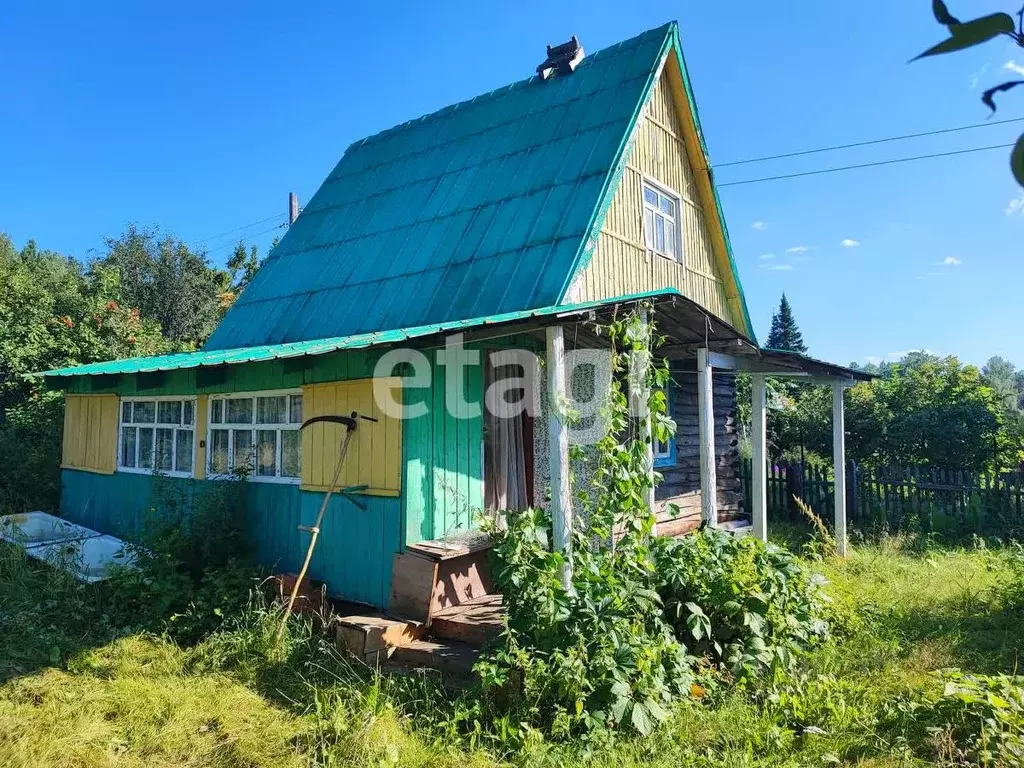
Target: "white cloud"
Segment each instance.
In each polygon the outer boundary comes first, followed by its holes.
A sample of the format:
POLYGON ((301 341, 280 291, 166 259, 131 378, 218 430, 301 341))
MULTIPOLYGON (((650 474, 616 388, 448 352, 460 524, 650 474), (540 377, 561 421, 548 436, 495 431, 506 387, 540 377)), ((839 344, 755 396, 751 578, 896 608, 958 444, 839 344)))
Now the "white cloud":
POLYGON ((948 256, 940 262, 934 262, 934 266, 959 266, 963 264, 962 260, 952 256, 948 256))
POLYGON ((768 266, 768 269, 772 271, 790 271, 794 269, 794 266, 790 264, 773 264, 768 266))
POLYGON ((841 245, 844 247, 851 248, 860 246, 860 241, 851 238, 847 238, 841 241, 841 245))
POLYGON ((759 260, 768 260, 773 259, 777 256, 773 253, 764 253, 759 256, 759 260))
POLYGON ((1008 216, 1017 213, 1024 215, 1024 193, 1020 197, 1010 200, 1005 212, 1008 216))
POLYGON ((810 248, 812 247, 801 245, 786 249, 786 254, 799 254, 804 253, 812 249, 810 248))
POLYGON ((763 230, 766 226, 766 222, 758 220, 752 223, 752 228, 756 230, 763 230))
POLYGON ((1024 65, 1018 63, 1014 60, 1011 59, 1004 64, 1003 68, 1012 72, 1019 75, 1024 76, 1024 65))

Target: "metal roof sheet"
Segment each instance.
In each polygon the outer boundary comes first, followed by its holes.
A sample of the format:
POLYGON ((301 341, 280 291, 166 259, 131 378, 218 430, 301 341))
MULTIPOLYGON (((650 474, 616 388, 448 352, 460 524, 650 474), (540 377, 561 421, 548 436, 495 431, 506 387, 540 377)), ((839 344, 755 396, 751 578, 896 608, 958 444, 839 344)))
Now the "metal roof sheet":
POLYGON ((205 352, 304 342, 324 338, 351 338, 383 329, 415 329, 429 325, 554 305, 559 301, 612 170, 665 51, 674 39, 675 24, 668 24, 587 56, 573 73, 542 81, 536 76, 357 141, 347 151, 207 342, 205 352))
POLYGON ((357 349, 398 343, 414 339, 537 318, 578 314, 605 307, 652 298, 675 297, 688 301, 674 288, 646 292, 569 305, 558 305, 423 325, 417 327, 306 341, 218 350, 202 350, 194 352, 116 360, 43 371, 33 376, 60 377, 139 373, 235 364, 324 354, 341 350, 357 349))

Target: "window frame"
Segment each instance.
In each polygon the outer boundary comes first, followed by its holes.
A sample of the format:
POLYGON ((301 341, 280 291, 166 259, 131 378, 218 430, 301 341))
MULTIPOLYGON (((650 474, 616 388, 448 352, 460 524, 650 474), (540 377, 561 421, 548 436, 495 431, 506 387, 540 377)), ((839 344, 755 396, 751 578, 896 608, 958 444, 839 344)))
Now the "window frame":
MULTIPOLYGON (((247 482, 299 485, 302 481, 301 428, 302 420, 296 423, 290 421, 274 424, 257 422, 258 398, 286 396, 286 420, 291 418, 291 395, 305 396, 302 388, 217 393, 208 395, 206 418, 205 455, 206 478, 212 480, 231 480, 236 478, 234 471, 234 431, 245 431, 245 423, 231 423, 223 420, 215 424, 213 420, 214 403, 235 399, 250 399, 252 403, 251 418, 248 431, 252 434, 252 451, 254 463, 252 470, 245 478, 247 482), (273 430, 277 432, 274 476, 257 474, 256 457, 258 434, 260 430, 273 430), (281 431, 295 431, 299 437, 299 457, 298 476, 281 476, 283 442, 280 436, 281 431), (214 472, 212 466, 213 440, 212 434, 216 430, 228 430, 228 473, 214 472)), ((226 417, 226 404, 223 411, 226 417)))
MULTIPOLYGON (((670 436, 665 452, 658 452, 658 439, 652 433, 651 437, 652 445, 653 468, 660 468, 676 466, 677 461, 677 450, 676 435, 670 436)), ((675 383, 670 378, 664 389, 666 395, 667 413, 668 418, 675 419, 675 383)))
POLYGON ((197 409, 197 397, 193 395, 163 395, 157 396, 132 395, 118 397, 117 442, 117 451, 115 471, 146 475, 158 474, 169 477, 188 478, 194 477, 196 457, 198 448, 198 438, 196 421, 197 409), (187 472, 176 470, 164 470, 156 468, 156 433, 159 428, 174 429, 174 443, 172 449, 173 461, 177 459, 178 432, 188 428, 192 433, 192 442, 191 465, 187 472), (137 467, 139 456, 139 441, 136 437, 136 466, 130 467, 122 466, 121 462, 125 427, 153 429, 153 468, 137 467), (192 423, 186 426, 180 418, 177 425, 159 421, 159 403, 168 401, 184 403, 192 402, 192 423), (138 422, 134 420, 134 404, 140 402, 154 402, 154 421, 149 423, 138 422), (133 420, 127 424, 123 421, 125 402, 133 403, 133 420))
MULTIPOLYGON (((678 263, 684 267, 686 262, 683 244, 682 217, 682 209, 683 201, 680 194, 666 185, 644 174, 641 179, 641 233, 645 250, 667 260, 678 263), (648 243, 648 232, 646 222, 646 213, 651 210, 652 218, 658 216, 667 221, 670 217, 658 207, 656 208, 647 201, 644 192, 647 187, 657 194, 670 200, 675 205, 675 214, 671 217, 677 254, 673 255, 659 250, 648 243)), ((654 233, 651 232, 651 244, 655 242, 654 233)))

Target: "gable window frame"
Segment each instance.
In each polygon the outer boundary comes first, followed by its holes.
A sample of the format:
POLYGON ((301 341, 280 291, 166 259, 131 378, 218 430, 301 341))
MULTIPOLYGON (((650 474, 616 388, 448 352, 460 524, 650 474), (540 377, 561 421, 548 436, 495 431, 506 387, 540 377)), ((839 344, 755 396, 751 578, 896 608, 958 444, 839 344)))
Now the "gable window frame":
POLYGON ((680 194, 666 185, 644 174, 641 180, 641 226, 645 249, 663 258, 676 262, 685 267, 685 257, 682 234, 682 198, 680 194), (656 203, 648 199, 648 190, 659 198, 656 203), (657 246, 659 222, 661 226, 661 248, 657 246), (664 210, 665 202, 671 203, 672 211, 664 210), (671 243, 674 247, 674 253, 667 247, 671 243))
POLYGON ((213 480, 235 479, 239 476, 235 453, 239 441, 249 443, 245 450, 249 455, 250 464, 244 478, 250 482, 297 485, 301 484, 302 466, 301 432, 303 401, 303 390, 299 388, 210 394, 208 398, 205 459, 207 478, 213 480), (283 421, 260 421, 260 399, 270 400, 284 397, 283 421), (260 447, 268 432, 274 434, 273 475, 264 473, 259 458, 260 447), (294 475, 284 474, 284 433, 294 434, 295 454, 294 475), (217 432, 226 433, 226 471, 214 465, 215 436, 217 432), (248 400, 248 421, 239 419, 229 420, 229 408, 242 408, 241 402, 248 400), (249 437, 239 437, 247 433, 249 437))
POLYGON ((158 474, 172 477, 193 478, 197 448, 196 419, 196 395, 164 395, 160 396, 120 396, 118 403, 118 426, 116 471, 147 475, 158 474), (157 467, 159 459, 158 444, 161 432, 172 431, 170 453, 171 469, 157 467), (140 466, 143 453, 143 442, 141 438, 143 430, 149 430, 150 467, 140 466), (187 431, 191 436, 186 470, 179 469, 179 450, 189 438, 183 436, 187 431), (153 421, 141 421, 136 418, 138 404, 152 404, 153 421), (129 429, 134 437, 133 463, 129 465, 124 463, 126 445, 125 440, 129 429), (161 404, 178 403, 177 421, 163 417, 161 404), (130 414, 129 420, 125 419, 126 414, 130 414))

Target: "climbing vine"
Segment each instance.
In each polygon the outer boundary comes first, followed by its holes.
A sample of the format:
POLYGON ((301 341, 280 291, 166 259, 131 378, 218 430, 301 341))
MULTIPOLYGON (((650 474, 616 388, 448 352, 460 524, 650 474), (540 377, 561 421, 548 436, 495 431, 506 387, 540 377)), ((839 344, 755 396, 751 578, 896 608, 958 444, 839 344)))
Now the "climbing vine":
POLYGON ((692 660, 664 617, 651 541, 655 518, 647 499, 653 483, 648 464, 652 432, 660 440, 669 440, 676 427, 668 416, 664 391, 669 375, 667 364, 652 355, 658 339, 639 308, 598 329, 609 341, 611 360, 609 381, 596 383, 605 393, 599 417, 608 431, 586 455, 574 449, 575 459, 589 462, 589 493, 579 495, 571 552, 572 578, 567 590, 560 578, 566 556, 550 547, 550 515, 539 509, 506 513, 504 528, 493 526, 496 586, 504 596, 509 620, 499 643, 477 666, 493 714, 499 717, 515 712, 519 720, 557 737, 615 727, 646 734, 667 716, 671 701, 690 689, 692 660))

